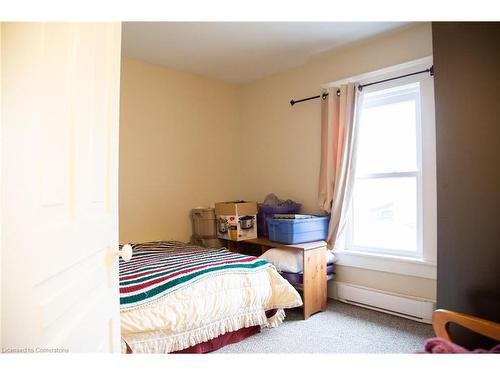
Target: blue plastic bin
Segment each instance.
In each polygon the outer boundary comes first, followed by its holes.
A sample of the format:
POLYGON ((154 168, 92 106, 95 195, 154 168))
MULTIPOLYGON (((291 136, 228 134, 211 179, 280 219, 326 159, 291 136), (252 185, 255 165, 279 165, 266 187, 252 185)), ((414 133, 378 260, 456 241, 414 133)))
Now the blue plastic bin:
POLYGON ((270 219, 268 223, 269 239, 272 241, 287 244, 295 244, 315 241, 326 240, 328 231, 329 216, 317 216, 317 217, 305 219, 270 219))
POLYGON ((258 237, 269 238, 268 227, 268 221, 272 218, 274 214, 294 214, 299 213, 301 207, 301 203, 294 203, 292 204, 284 204, 276 206, 272 206, 261 204, 258 205, 258 211, 257 218, 258 226, 257 224, 258 237))

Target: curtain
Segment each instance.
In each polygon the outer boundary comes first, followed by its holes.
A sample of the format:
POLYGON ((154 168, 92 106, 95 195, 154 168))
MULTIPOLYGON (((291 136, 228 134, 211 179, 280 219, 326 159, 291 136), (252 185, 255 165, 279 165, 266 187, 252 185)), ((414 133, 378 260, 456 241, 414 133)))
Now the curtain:
POLYGON ((335 243, 345 224, 345 216, 352 193, 355 161, 354 159, 356 143, 355 131, 357 88, 353 82, 338 88, 329 88, 327 99, 322 101, 321 135, 321 156, 318 199, 319 206, 330 215, 329 227, 327 240, 329 249, 333 249, 335 243), (337 95, 337 90, 340 90, 340 96, 337 95))

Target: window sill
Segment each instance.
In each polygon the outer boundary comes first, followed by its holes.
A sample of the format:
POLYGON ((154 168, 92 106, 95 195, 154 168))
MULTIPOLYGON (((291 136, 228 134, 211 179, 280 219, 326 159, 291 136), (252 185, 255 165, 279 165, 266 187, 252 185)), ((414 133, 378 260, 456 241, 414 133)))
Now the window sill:
POLYGON ((435 280, 437 278, 436 263, 424 260, 388 255, 375 254, 356 251, 342 250, 334 250, 337 257, 337 265, 373 270, 404 275, 413 276, 435 280))

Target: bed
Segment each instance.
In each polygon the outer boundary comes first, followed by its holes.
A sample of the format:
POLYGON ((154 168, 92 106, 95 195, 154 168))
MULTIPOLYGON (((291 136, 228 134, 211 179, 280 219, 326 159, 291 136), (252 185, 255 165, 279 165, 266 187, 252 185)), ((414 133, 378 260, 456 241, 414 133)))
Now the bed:
POLYGON ((273 328, 279 326, 285 317, 284 309, 302 306, 302 300, 296 290, 266 260, 231 252, 224 248, 206 248, 175 241, 157 241, 132 245, 133 257, 128 263, 120 259, 120 303, 122 351, 136 353, 178 353, 192 352, 201 353, 214 350, 228 343, 235 342, 260 331, 260 327, 273 328))

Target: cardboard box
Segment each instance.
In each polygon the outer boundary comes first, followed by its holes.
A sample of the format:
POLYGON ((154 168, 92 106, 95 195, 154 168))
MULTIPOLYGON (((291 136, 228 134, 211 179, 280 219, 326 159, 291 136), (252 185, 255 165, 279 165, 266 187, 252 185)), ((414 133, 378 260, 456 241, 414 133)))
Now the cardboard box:
POLYGON ((222 239, 236 241, 240 241, 250 239, 257 238, 257 224, 256 215, 258 210, 256 202, 248 202, 243 201, 239 202, 221 202, 215 204, 215 209, 217 228, 217 236, 222 239))

